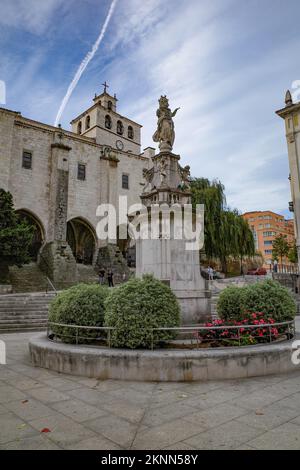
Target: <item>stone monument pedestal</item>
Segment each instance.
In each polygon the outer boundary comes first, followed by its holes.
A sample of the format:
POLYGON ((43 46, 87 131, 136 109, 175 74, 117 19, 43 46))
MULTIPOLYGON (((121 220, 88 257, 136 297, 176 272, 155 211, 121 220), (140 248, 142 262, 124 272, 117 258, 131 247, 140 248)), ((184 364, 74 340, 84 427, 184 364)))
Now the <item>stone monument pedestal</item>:
POLYGON ((136 256, 137 260, 136 271, 136 276, 141 278, 143 274, 153 274, 155 278, 159 279, 168 284, 176 296, 181 307, 181 321, 183 325, 194 324, 205 322, 211 318, 210 309, 210 291, 206 289, 205 280, 200 274, 199 251, 190 251, 186 250, 186 240, 164 239, 159 239, 155 240, 137 240, 136 247, 136 256))

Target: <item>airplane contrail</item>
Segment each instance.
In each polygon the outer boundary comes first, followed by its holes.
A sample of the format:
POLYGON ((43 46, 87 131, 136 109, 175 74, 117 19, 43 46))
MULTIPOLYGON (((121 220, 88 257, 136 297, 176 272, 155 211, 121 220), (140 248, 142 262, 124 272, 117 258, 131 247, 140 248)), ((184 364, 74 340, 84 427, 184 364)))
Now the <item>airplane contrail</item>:
POLYGON ((62 101, 55 120, 54 126, 57 127, 64 110, 71 96, 73 91, 90 61, 92 60, 100 45, 104 37, 107 28, 114 11, 116 4, 118 0, 113 0, 106 18, 99 35, 91 50, 87 54, 81 63, 67 91, 67 92, 62 101))

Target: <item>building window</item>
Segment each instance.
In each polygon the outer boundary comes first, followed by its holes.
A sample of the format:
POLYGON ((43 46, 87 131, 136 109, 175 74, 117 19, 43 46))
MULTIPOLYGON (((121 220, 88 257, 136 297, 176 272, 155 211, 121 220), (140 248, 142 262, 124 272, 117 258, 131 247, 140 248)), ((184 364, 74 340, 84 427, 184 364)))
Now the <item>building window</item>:
POLYGON ((119 135, 123 135, 124 131, 124 127, 122 122, 119 119, 117 122, 117 132, 119 135))
POLYGON ((77 179, 82 181, 86 180, 86 165, 84 164, 78 164, 77 175, 77 179))
POLYGON ((275 236, 276 234, 276 232, 272 231, 265 231, 267 232, 263 232, 263 236, 266 237, 275 236))
POLYGON ((86 120, 85 126, 86 130, 90 128, 90 116, 88 116, 87 115, 86 120))
POLYGON ((272 250, 265 250, 265 254, 271 255, 272 254, 272 250))
POLYGON ((107 106, 108 106, 108 110, 112 110, 112 102, 110 101, 108 101, 107 106))
POLYGON ((111 129, 112 125, 112 121, 110 116, 108 115, 106 115, 105 118, 105 126, 107 129, 111 129))
POLYGON ((133 128, 132 126, 128 126, 128 138, 133 139, 134 137, 134 133, 133 128))
POLYGON ((272 243, 272 240, 265 240, 264 243, 264 245, 272 245, 273 241, 272 243))
POLYGON ((122 188, 125 189, 129 189, 129 175, 125 174, 122 174, 122 188))
POLYGON ((271 224, 265 224, 265 227, 263 228, 271 228, 271 224))
POLYGON ((82 123, 81 121, 78 123, 77 132, 79 134, 83 133, 82 132, 82 123))
POLYGON ((28 151, 23 151, 22 163, 22 167, 26 169, 32 169, 32 153, 28 151))

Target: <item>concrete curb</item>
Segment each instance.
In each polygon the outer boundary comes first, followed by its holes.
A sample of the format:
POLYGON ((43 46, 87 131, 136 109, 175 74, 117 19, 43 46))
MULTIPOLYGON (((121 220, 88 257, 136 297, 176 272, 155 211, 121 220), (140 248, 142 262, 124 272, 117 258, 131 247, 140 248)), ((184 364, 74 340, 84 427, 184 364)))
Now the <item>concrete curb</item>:
POLYGON ((32 338, 29 342, 30 354, 33 365, 68 374, 105 379, 113 379, 143 381, 199 381, 232 379, 271 375, 298 370, 291 360, 293 340, 267 345, 253 346, 238 348, 223 348, 192 351, 188 350, 131 350, 102 348, 79 345, 78 346, 52 342, 43 334, 32 338))

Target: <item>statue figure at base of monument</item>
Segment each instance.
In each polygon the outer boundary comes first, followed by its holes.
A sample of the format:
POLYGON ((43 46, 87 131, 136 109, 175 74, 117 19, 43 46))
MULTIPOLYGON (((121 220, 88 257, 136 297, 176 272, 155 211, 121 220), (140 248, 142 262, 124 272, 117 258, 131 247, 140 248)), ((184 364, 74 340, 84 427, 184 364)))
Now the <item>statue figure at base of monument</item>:
POLYGON ((158 122, 157 129, 153 137, 153 142, 159 142, 159 147, 161 151, 171 151, 173 147, 175 138, 174 124, 173 119, 177 112, 180 108, 175 109, 172 113, 171 108, 170 110, 168 100, 166 96, 161 96, 159 100, 159 107, 157 111, 158 122))

